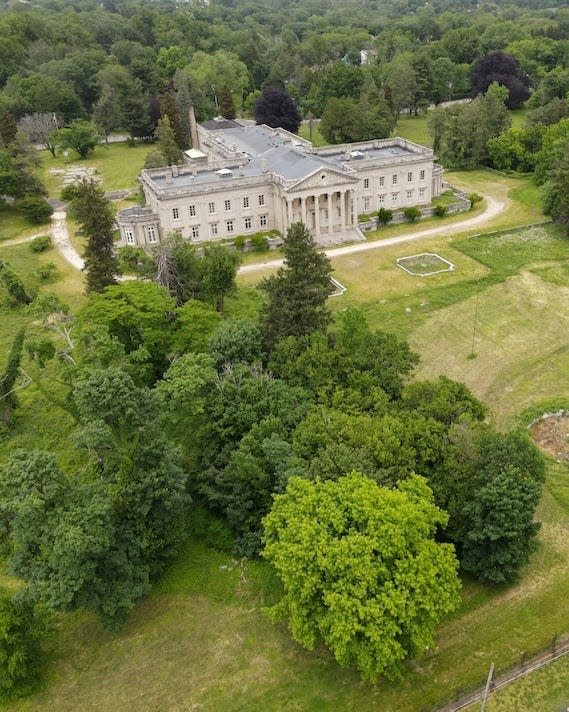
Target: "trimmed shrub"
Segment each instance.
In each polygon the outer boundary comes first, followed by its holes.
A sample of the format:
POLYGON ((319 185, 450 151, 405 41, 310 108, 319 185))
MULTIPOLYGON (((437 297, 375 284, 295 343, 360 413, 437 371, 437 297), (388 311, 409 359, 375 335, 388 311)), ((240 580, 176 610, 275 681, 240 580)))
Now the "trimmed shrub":
POLYGON ((40 265, 35 271, 34 273, 37 278, 42 281, 47 281, 53 279, 58 276, 58 271, 56 265, 52 262, 48 262, 48 263, 40 265))
POLYGON ((406 207, 403 211, 406 220, 411 223, 415 223, 421 216, 421 212, 419 208, 415 207, 406 207))
POLYGON ((378 221, 381 225, 385 225, 390 222, 391 222, 393 218, 393 214, 391 210, 386 209, 382 207, 377 212, 378 221))
POLYGON ((447 214, 448 210, 448 206, 440 204, 437 204, 434 209, 434 215, 438 217, 443 217, 447 214))
POLYGON ((243 251, 245 244, 246 240, 246 236, 244 235, 237 235, 233 240, 233 246, 237 249, 241 251, 243 251))
POLYGON ((44 197, 38 196, 27 196, 18 201, 17 206, 18 210, 22 213, 27 220, 32 223, 37 224, 48 222, 53 212, 53 208, 44 197))
POLYGON ((33 252, 38 253, 43 252, 52 247, 52 238, 48 235, 43 235, 33 239, 30 244, 30 248, 33 252))
POLYGON ((483 196, 480 195, 476 193, 471 193, 467 195, 471 203, 471 206, 474 207, 475 205, 483 200, 483 196))
POLYGON ((260 233, 255 233, 250 239, 253 250, 258 251, 265 251, 269 249, 267 238, 264 234, 260 233))

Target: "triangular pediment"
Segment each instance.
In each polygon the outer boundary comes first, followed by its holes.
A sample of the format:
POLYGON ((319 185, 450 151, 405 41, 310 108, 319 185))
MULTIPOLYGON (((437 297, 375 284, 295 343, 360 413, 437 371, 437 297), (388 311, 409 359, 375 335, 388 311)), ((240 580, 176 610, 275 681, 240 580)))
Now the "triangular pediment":
POLYGON ((340 187, 353 184, 358 182, 358 178, 352 175, 331 169, 326 166, 315 171, 308 176, 300 180, 288 189, 289 191, 308 190, 315 190, 319 188, 331 188, 335 186, 340 187))

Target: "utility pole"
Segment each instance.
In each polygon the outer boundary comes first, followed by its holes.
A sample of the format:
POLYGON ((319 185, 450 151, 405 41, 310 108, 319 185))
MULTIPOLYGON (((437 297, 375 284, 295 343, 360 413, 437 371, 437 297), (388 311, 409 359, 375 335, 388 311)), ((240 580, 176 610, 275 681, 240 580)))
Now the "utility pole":
POLYGON ((487 680, 483 698, 480 712, 485 712, 487 699, 489 694, 490 688, 492 681, 494 670, 494 663, 491 664, 487 680))

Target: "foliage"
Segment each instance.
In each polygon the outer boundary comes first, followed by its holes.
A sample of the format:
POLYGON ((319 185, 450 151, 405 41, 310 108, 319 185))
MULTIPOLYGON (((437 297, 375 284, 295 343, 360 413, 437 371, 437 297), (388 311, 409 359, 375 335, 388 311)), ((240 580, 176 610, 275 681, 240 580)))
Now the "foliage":
POLYGON ((30 247, 31 251, 37 253, 41 253, 51 248, 52 246, 52 239, 50 235, 43 235, 33 239, 30 243, 30 247))
POLYGON ((434 210, 434 215, 437 217, 445 217, 448 212, 448 206, 441 204, 436 204, 434 210))
POLYGON ((408 207, 403 210, 406 221, 413 223, 417 221, 421 215, 420 209, 416 207, 408 207))
POLYGON ((472 500, 464 506, 465 530, 462 539, 462 553, 461 564, 465 571, 472 573, 479 580, 495 584, 512 583, 518 579, 521 567, 526 564, 535 548, 535 537, 540 526, 533 521, 534 513, 541 495, 541 486, 516 467, 509 467, 500 471, 490 480, 477 490, 472 500))
POLYGON ((269 299, 261 309, 260 326, 266 350, 272 350, 278 341, 290 335, 298 336, 325 329, 330 320, 330 315, 325 303, 332 289, 329 277, 332 270, 330 263, 326 256, 318 252, 313 238, 303 223, 295 223, 290 227, 284 240, 283 251, 285 259, 285 266, 280 268, 276 274, 264 280, 261 284, 269 299))
POLYGON ((116 277, 118 273, 118 261, 114 251, 113 239, 114 223, 114 212, 111 202, 107 200, 101 186, 95 180, 83 180, 76 185, 74 198, 71 203, 71 213, 79 224, 87 240, 87 246, 84 254, 86 278, 86 292, 100 292, 108 286, 116 283, 116 277))
POLYGON ((76 380, 73 394, 81 426, 75 437, 75 443, 86 451, 90 466, 82 478, 68 480, 59 469, 53 457, 38 451, 15 451, 7 466, 0 474, 4 521, 15 541, 9 569, 28 583, 22 594, 26 600, 40 600, 55 610, 91 609, 106 627, 117 628, 137 599, 149 590, 150 581, 180 541, 186 511, 185 476, 180 466, 178 451, 167 441, 161 427, 156 396, 146 390, 137 388, 127 374, 113 369, 85 373, 76 380))
POLYGON ((14 337, 4 372, 0 379, 0 411, 1 415, 0 420, 2 425, 6 426, 11 417, 13 412, 19 404, 15 389, 15 385, 19 374, 25 333, 25 328, 21 328, 14 337))
POLYGON ((39 224, 48 222, 53 212, 53 208, 43 196, 27 196, 20 199, 17 204, 18 209, 26 218, 31 224, 39 224))
POLYGON ((546 186, 546 191, 544 203, 544 211, 564 226, 567 235, 569 236, 569 139, 565 146, 565 150, 560 162, 551 170, 549 181, 546 186))
POLYGON ((56 142, 60 150, 73 149, 83 159, 93 152, 101 137, 98 128, 90 122, 78 119, 70 123, 69 127, 63 128, 58 130, 56 138, 56 142))
POLYGON ((107 339, 121 347, 117 353, 127 355, 133 377, 140 383, 152 383, 165 370, 174 330, 173 326, 175 305, 173 300, 164 289, 151 282, 131 281, 109 287, 101 293, 92 295, 77 317, 77 338, 79 350, 83 362, 105 367, 114 361, 106 361, 107 352, 100 347, 94 348, 103 331, 107 339))
POLYGON ((59 127, 59 122, 55 114, 48 112, 37 112, 32 114, 27 114, 22 117, 18 123, 19 129, 28 136, 31 143, 43 145, 50 153, 55 158, 57 146, 56 139, 56 132, 59 127))
POLYGON ((24 305, 32 303, 32 298, 27 294, 24 286, 20 278, 7 262, 0 261, 0 284, 3 284, 6 288, 9 296, 14 303, 18 305, 24 305))
POLYGON ((208 351, 217 369, 221 370, 224 365, 240 363, 253 364, 261 360, 262 350, 261 332, 255 323, 250 320, 242 318, 243 319, 225 319, 211 336, 208 343, 208 351))
POLYGON ((276 497, 271 512, 264 520, 264 557, 273 563, 284 585, 284 597, 270 612, 274 619, 287 618, 292 637, 311 650, 320 639, 329 647, 340 664, 356 666, 364 678, 374 680, 380 675, 395 676, 402 661, 420 654, 431 644, 436 625, 458 605, 459 580, 456 573, 457 565, 452 546, 434 542, 435 527, 445 522, 445 514, 433 504, 431 494, 423 479, 415 477, 392 490, 385 489, 359 474, 354 473, 339 480, 313 483, 298 478, 290 481, 285 494, 276 497))
POLYGON ((496 82, 508 88, 508 96, 505 105, 510 109, 519 108, 530 95, 529 82, 528 76, 523 73, 516 58, 499 51, 481 57, 474 62, 472 69, 472 95, 484 94, 492 83, 496 82))
MULTIPOLYGON (((154 135, 157 141, 159 152, 164 158, 166 165, 175 165, 181 163, 182 157, 181 150, 177 142, 175 133, 170 123, 169 117, 165 114, 158 122, 154 135)), ((159 164, 164 166, 164 163, 159 164)))
POLYGON ((240 256, 235 250, 218 244, 213 244, 205 247, 200 262, 201 287, 206 298, 212 301, 214 308, 222 314, 224 310, 224 303, 226 295, 235 289, 235 278, 240 262, 240 256))
POLYGON ((392 211, 381 207, 377 212, 378 221, 380 225, 385 225, 393 220, 393 215, 392 211))
POLYGON ((280 127, 297 134, 301 121, 301 115, 292 96, 284 89, 279 86, 267 86, 263 90, 259 98, 255 101, 254 108, 255 119, 257 124, 264 124, 271 127, 280 127))
POLYGON ((0 696, 4 698, 19 697, 30 693, 37 686, 44 659, 41 643, 47 630, 47 617, 44 610, 15 596, 4 589, 0 589, 0 696))

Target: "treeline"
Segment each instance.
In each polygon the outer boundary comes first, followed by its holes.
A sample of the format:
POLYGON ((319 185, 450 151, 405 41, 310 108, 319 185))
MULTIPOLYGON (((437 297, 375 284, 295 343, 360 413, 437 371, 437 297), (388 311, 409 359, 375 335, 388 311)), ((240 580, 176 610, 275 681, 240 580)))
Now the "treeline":
POLYGON ((417 110, 443 101, 475 95, 479 90, 471 75, 473 62, 498 50, 516 59, 529 84, 535 89, 555 67, 568 67, 569 10, 532 9, 499 5, 465 8, 463 3, 434 3, 420 7, 414 3, 357 2, 335 8, 325 3, 297 2, 286 6, 215 1, 209 4, 49 2, 6 9, 0 16, 0 104, 17 119, 37 113, 54 113, 62 125, 77 119, 93 119, 105 132, 123 130, 134 136, 152 136, 160 110, 160 98, 174 88, 181 111, 186 109, 190 97, 200 120, 217 114, 228 92, 238 111, 251 111, 254 100, 263 86, 285 84, 297 101, 304 115, 322 116, 330 99, 350 98, 357 102, 383 100, 394 118, 403 109, 417 110))
MULTIPOLYGON (((205 282, 196 283, 196 254, 175 242, 168 253, 167 286, 148 281, 125 282, 91 294, 83 309, 72 318, 55 298, 47 296, 19 309, 33 309, 34 325, 24 342, 25 370, 48 399, 71 416, 75 427, 65 447, 81 453, 81 467, 67 472, 52 454, 31 449, 14 451, 0 469, 0 521, 10 572, 24 582, 14 605, 27 607, 18 620, 28 622, 36 645, 34 605, 61 612, 82 608, 95 612, 106 627, 117 628, 196 524, 198 507, 209 512, 214 540, 243 556, 263 555, 275 565, 287 592, 273 613, 288 620, 293 636, 309 648, 321 637, 341 663, 354 665, 368 678, 394 673, 401 661, 430 645, 436 624, 458 604, 457 565, 480 581, 498 585, 515 581, 535 546, 534 514, 544 478, 544 462, 525 432, 497 433, 487 419, 487 409, 462 384, 445 379, 408 383, 418 359, 405 342, 369 326, 361 312, 350 309, 333 318, 327 306, 331 267, 301 223, 290 228, 284 247, 286 265, 260 285, 265 297, 257 320, 221 317, 205 282)), ((25 669, 26 657, 14 670, 25 669)))

